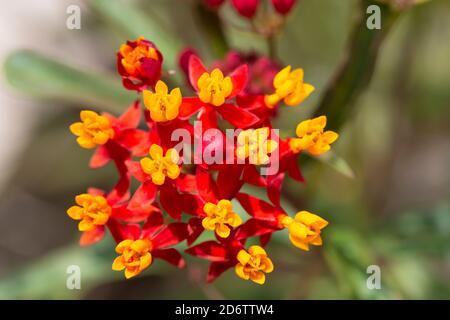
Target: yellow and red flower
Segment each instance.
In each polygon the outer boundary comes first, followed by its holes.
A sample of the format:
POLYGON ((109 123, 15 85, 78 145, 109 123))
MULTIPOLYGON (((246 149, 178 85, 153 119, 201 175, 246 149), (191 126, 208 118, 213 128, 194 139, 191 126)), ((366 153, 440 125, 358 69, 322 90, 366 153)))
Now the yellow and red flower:
POLYGON ((113 262, 112 267, 113 271, 124 271, 124 274, 127 279, 136 276, 150 266, 155 258, 162 259, 179 268, 185 267, 185 262, 178 251, 171 247, 186 239, 187 233, 186 224, 182 223, 172 223, 164 226, 161 221, 156 221, 150 220, 141 228, 137 225, 126 234, 126 238, 118 243, 115 250, 118 255, 113 262))
POLYGON ((121 45, 119 50, 117 53, 117 69, 122 78, 122 81, 125 88, 131 90, 141 91, 149 87, 153 87, 161 77, 161 72, 163 59, 162 55, 153 43, 141 37, 140 37, 135 40, 125 42, 127 43, 121 45))
POLYGON ((73 219, 79 221, 78 229, 82 234, 80 241, 80 245, 85 246, 90 245, 99 241, 104 237, 105 227, 109 227, 115 238, 120 238, 117 229, 118 221, 131 223, 145 221, 150 215, 161 215, 160 210, 156 207, 150 204, 135 208, 130 208, 127 201, 130 196, 127 194, 119 198, 116 189, 106 195, 101 189, 90 188, 87 193, 80 194, 75 197, 75 201, 76 205, 70 207, 67 211, 68 216, 73 219))
POLYGON ((200 59, 195 55, 191 55, 189 61, 189 77, 192 87, 197 91, 198 97, 194 98, 184 98, 180 110, 180 119, 187 119, 199 112, 198 120, 202 122, 202 128, 205 130, 218 127, 217 114, 237 128, 246 128, 256 123, 259 119, 253 114, 229 102, 243 91, 246 85, 248 77, 248 66, 244 64, 239 67, 226 77, 221 70, 216 68, 209 73, 200 59))

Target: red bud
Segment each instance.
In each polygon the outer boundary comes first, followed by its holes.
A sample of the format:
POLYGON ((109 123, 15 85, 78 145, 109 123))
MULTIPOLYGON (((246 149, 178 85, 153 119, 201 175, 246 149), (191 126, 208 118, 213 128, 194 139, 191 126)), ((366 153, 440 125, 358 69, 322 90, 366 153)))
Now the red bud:
POLYGON ((272 3, 276 11, 281 14, 284 15, 288 14, 292 9, 295 4, 296 4, 296 0, 272 0, 272 3))
POLYGON ((232 0, 233 5, 236 10, 240 15, 250 19, 255 15, 257 8, 259 4, 259 0, 232 0))

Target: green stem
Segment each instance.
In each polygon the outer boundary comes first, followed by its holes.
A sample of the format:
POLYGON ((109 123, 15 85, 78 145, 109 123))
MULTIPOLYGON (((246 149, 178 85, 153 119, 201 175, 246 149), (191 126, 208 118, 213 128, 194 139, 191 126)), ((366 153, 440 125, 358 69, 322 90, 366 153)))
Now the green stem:
POLYGON ((278 56, 277 48, 276 35, 275 36, 274 34, 267 37, 268 51, 269 57, 274 60, 277 60, 278 56))
POLYGON ((338 130, 351 115, 354 110, 356 100, 368 86, 373 75, 380 49, 385 38, 393 26, 399 15, 399 11, 395 11, 388 5, 370 0, 360 0, 360 5, 357 20, 354 26, 345 57, 328 86, 322 99, 315 113, 315 116, 327 115, 328 121, 327 127, 333 130, 338 130), (366 9, 370 4, 377 4, 381 9, 381 17, 382 29, 369 30, 366 25, 367 18, 366 9))
POLYGON ((215 59, 222 58, 225 56, 229 49, 229 47, 223 27, 222 22, 217 12, 206 8, 202 3, 198 3, 194 8, 196 12, 194 14, 198 17, 197 21, 201 21, 201 27, 212 49, 212 53, 215 59))

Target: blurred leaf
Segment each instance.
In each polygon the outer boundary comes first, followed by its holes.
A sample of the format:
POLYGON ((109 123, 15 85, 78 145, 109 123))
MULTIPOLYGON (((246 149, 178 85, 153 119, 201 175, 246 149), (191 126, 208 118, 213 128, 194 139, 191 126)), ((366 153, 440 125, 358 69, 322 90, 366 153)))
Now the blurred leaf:
POLYGON ((345 58, 342 64, 337 68, 336 73, 329 84, 314 116, 328 115, 327 127, 331 130, 338 131, 343 124, 350 118, 354 111, 357 99, 368 86, 373 74, 382 43, 386 36, 397 19, 399 12, 391 9, 388 5, 378 4, 381 8, 382 30, 369 30, 366 25, 366 11, 367 7, 375 2, 372 0, 360 0, 359 5, 356 22, 353 28, 345 58))
POLYGON ((111 112, 121 112, 134 98, 133 94, 123 89, 118 76, 96 74, 76 69, 72 67, 58 62, 34 52, 25 50, 21 50, 12 53, 6 60, 4 65, 4 69, 8 82, 15 88, 29 95, 42 99, 57 99, 75 103, 81 106, 93 106, 104 109, 111 112))
MULTIPOLYGON (((86 294, 89 290, 103 283, 118 280, 126 281, 122 273, 111 270, 111 265, 113 260, 116 256, 113 249, 114 245, 112 239, 108 238, 93 246, 87 247, 81 247, 76 244, 61 248, 42 257, 41 259, 29 264, 24 268, 15 271, 9 276, 4 276, 0 278, 0 299, 76 299, 81 297, 86 294), (81 273, 81 290, 73 290, 67 289, 66 282, 69 275, 66 271, 69 265, 76 265, 80 267, 81 273)), ((157 260, 152 265, 152 266, 143 272, 142 276, 153 274, 163 274, 177 270, 176 268, 167 268, 166 262, 157 260)))
POLYGON ((102 253, 106 248, 106 242, 96 246, 82 249, 75 244, 71 246, 62 248, 43 257, 37 261, 20 270, 16 271, 11 275, 0 279, 0 299, 56 299, 79 298, 83 291, 93 287, 99 283, 117 277, 117 273, 113 272, 105 272, 105 270, 110 270, 110 259, 105 257, 102 253), (76 265, 80 267, 81 271, 81 290, 69 290, 66 286, 66 282, 68 275, 66 271, 69 265, 76 265))
MULTIPOLYGON (((166 69, 173 70, 177 69, 177 57, 184 44, 172 30, 159 21, 156 17, 148 16, 141 10, 133 4, 129 2, 125 4, 123 1, 97 0, 93 0, 86 3, 91 7, 108 21, 110 25, 125 35, 129 39, 134 39, 140 36, 143 36, 156 44, 156 45, 163 54, 166 69)), ((170 76, 175 80, 179 79, 179 75, 170 76)), ((152 3, 148 2, 149 6, 152 3)))
POLYGON ((220 18, 219 17, 218 12, 208 9, 204 4, 199 2, 195 7, 196 11, 195 11, 198 16, 199 20, 203 22, 203 24, 209 26, 206 28, 201 28, 201 31, 206 34, 208 41, 209 39, 211 49, 214 51, 214 55, 216 59, 223 58, 229 49, 227 41, 220 18))
POLYGON ((317 157, 317 159, 333 168, 334 169, 341 174, 349 178, 354 179, 355 177, 355 173, 346 160, 339 156, 331 150, 330 151, 321 156, 317 157))
POLYGON ((368 266, 377 264, 376 258, 368 244, 367 240, 355 231, 336 226, 329 230, 325 240, 324 251, 324 255, 340 286, 343 294, 347 297, 351 298, 366 299, 386 299, 390 294, 389 286, 382 279, 382 288, 379 290, 371 290, 367 288, 366 282, 369 275, 366 272, 368 266))

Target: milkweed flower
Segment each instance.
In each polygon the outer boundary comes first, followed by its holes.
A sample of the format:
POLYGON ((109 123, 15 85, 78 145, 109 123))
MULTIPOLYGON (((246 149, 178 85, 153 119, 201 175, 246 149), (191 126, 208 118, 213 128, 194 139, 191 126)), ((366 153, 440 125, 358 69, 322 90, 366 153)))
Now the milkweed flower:
POLYGON ((231 230, 230 227, 237 227, 243 222, 239 215, 232 211, 232 205, 230 201, 223 199, 216 204, 209 202, 206 203, 203 208, 204 211, 207 216, 202 220, 202 224, 205 229, 210 230, 214 230, 219 237, 226 238, 229 236, 231 230))
POLYGON ((78 137, 76 142, 82 147, 88 149, 96 147, 98 145, 103 145, 110 139, 114 137, 114 131, 108 118, 104 116, 98 115, 96 112, 88 110, 84 110, 80 112, 80 116, 81 122, 77 122, 71 125, 70 128, 71 132, 78 137))
POLYGON ((106 226, 114 227, 118 221, 127 222, 138 222, 146 220, 151 215, 160 212, 158 208, 152 205, 143 205, 138 208, 129 208, 127 201, 129 197, 128 193, 119 197, 119 192, 114 190, 108 194, 101 190, 93 188, 90 188, 87 193, 80 194, 75 197, 75 201, 76 205, 70 207, 67 211, 68 216, 74 220, 79 221, 78 230, 83 233, 80 239, 80 244, 84 246, 90 245, 101 240, 104 236, 106 226))
POLYGON ((303 121, 299 123, 296 129, 297 138, 289 139, 289 146, 294 153, 298 153, 303 149, 312 155, 317 156, 322 154, 330 150, 330 145, 338 139, 338 134, 332 131, 324 131, 327 120, 326 116, 321 116, 316 118, 303 121))
POLYGON ((111 268, 116 271, 121 271, 125 269, 125 276, 127 279, 135 276, 139 274, 151 264, 152 260, 152 256, 150 252, 151 248, 151 242, 145 239, 134 240, 128 239, 124 240, 117 245, 115 250, 120 256, 115 259, 111 268))
MULTIPOLYGON (((114 241, 117 256, 112 262, 112 270, 123 272, 126 279, 138 276, 158 260, 163 260, 179 268, 185 267, 185 261, 175 246, 186 241, 185 253, 209 261, 207 281, 211 282, 228 270, 233 269, 238 277, 259 284, 265 283, 267 275, 275 269, 269 256, 271 235, 286 228, 290 240, 295 247, 305 250, 322 245, 322 233, 329 222, 315 214, 302 210, 292 217, 282 208, 281 195, 285 178, 291 178, 298 182, 304 182, 298 163, 299 155, 305 152, 315 156, 328 152, 339 134, 326 130, 326 116, 302 121, 297 125, 295 137, 280 138, 271 121, 279 111, 280 104, 299 105, 315 88, 303 82, 303 69, 280 68, 274 60, 258 55, 244 55, 233 51, 224 59, 207 68, 193 50, 185 51, 179 65, 187 73, 189 82, 195 92, 195 96, 187 96, 178 88, 171 88, 160 79, 163 57, 154 44, 141 37, 121 45, 117 57, 117 65, 124 87, 142 93, 143 106, 138 98, 119 116, 88 110, 80 111, 80 120, 70 125, 70 130, 76 137, 76 143, 84 149, 94 150, 89 165, 94 170, 112 162, 118 174, 116 182, 107 192, 92 187, 75 197, 75 203, 67 209, 67 215, 77 222, 82 246, 92 245, 110 234, 114 241), (246 185, 263 188, 267 196, 267 201, 242 192, 246 185), (194 164, 184 162, 185 145, 191 146, 199 141, 201 145, 194 153, 194 164), (205 153, 225 153, 228 160, 220 163, 204 161, 205 153), (183 142, 183 148, 173 139, 177 129, 182 129, 190 136, 183 142), (240 132, 230 137, 223 127, 223 122, 240 132), (273 165, 277 168, 273 174, 265 175, 258 170, 273 165), (204 231, 213 239, 196 243, 204 231), (137 185, 132 184, 132 179, 137 180, 137 185)), ((242 15, 250 18, 255 15, 259 1, 235 1, 231 1, 242 15)), ((280 14, 285 14, 294 2, 273 0, 273 4, 280 14)), ((224 1, 205 1, 211 6, 218 6, 224 1)))
POLYGON ((314 87, 311 85, 303 82, 304 75, 304 71, 300 68, 292 70, 291 66, 288 66, 283 69, 275 76, 273 81, 273 85, 275 89, 275 93, 266 96, 265 102, 269 106, 273 107, 279 103, 280 101, 284 101, 285 104, 289 106, 296 106, 302 102, 314 91, 314 87))
POLYGON ((181 90, 178 88, 172 89, 169 94, 169 90, 167 86, 163 81, 159 80, 155 87, 155 92, 144 90, 143 94, 145 107, 150 111, 150 115, 152 119, 157 122, 162 122, 169 121, 175 119, 178 115, 180 106, 182 102, 182 97, 181 90))
POLYGON ((138 226, 128 235, 132 238, 125 239, 118 243, 115 250, 119 256, 114 259, 112 266, 112 270, 117 271, 124 271, 124 275, 128 279, 137 275, 150 266, 155 258, 163 259, 181 269, 186 265, 184 260, 176 249, 170 247, 177 244, 185 239, 186 235, 186 225, 182 223, 174 223, 163 226, 159 220, 156 224, 150 219, 150 223, 146 223, 141 230, 138 226))
POLYGON ((135 40, 127 42, 121 45, 117 55, 117 69, 122 78, 123 84, 126 89, 141 91, 148 87, 148 86, 153 87, 159 79, 160 79, 163 59, 162 55, 153 43, 141 37, 140 37, 135 40))
POLYGON ((236 150, 237 158, 244 160, 249 158, 251 164, 261 165, 262 164, 267 164, 269 161, 269 154, 273 152, 277 149, 278 145, 276 141, 268 139, 271 130, 267 127, 262 128, 254 129, 249 129, 241 132, 238 136, 237 140, 239 145, 236 150))
POLYGON ((159 145, 153 144, 150 148, 149 152, 150 158, 144 158, 140 160, 141 167, 146 174, 151 175, 152 182, 157 185, 163 185, 165 181, 166 177, 172 179, 176 179, 180 174, 180 169, 177 163, 179 160, 178 152, 174 149, 168 149, 164 155, 163 150, 159 145))
POLYGON ((249 247, 248 251, 244 250, 245 249, 240 250, 237 256, 238 264, 236 264, 235 269, 236 274, 242 279, 246 280, 250 280, 256 283, 261 285, 265 283, 266 273, 271 273, 274 269, 273 263, 268 257, 266 252, 261 246, 256 245, 249 247))
POLYGON ((293 245, 303 250, 308 251, 309 249, 309 245, 314 245, 318 246, 322 245, 322 239, 320 235, 322 229, 328 225, 328 222, 322 218, 316 215, 306 211, 301 211, 296 214, 294 218, 287 216, 280 216, 279 221, 283 227, 287 228, 289 232, 289 238, 293 245))

